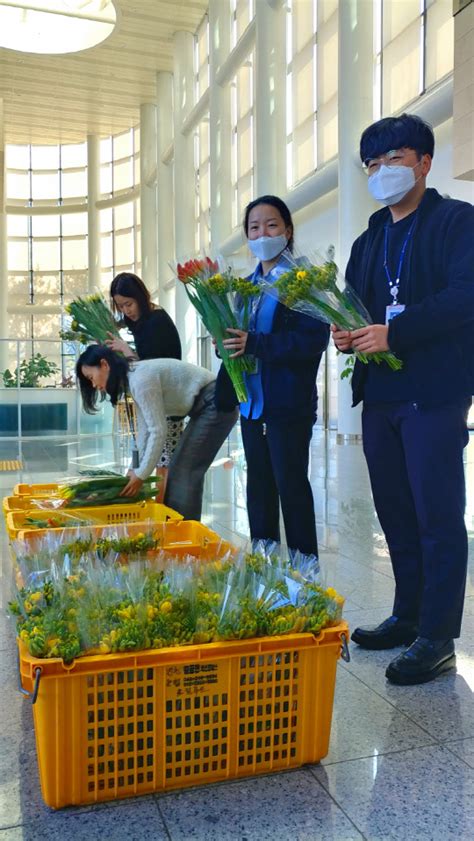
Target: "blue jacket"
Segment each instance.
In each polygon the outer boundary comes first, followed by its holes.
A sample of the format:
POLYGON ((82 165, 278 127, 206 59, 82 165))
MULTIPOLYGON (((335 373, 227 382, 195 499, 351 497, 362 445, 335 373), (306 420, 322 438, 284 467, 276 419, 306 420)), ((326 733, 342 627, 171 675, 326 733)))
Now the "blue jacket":
MULTIPOLYGON (((275 311, 271 332, 267 334, 255 332, 249 332, 245 351, 261 360, 261 371, 264 399, 263 420, 282 419, 301 417, 316 417, 317 399, 316 378, 320 362, 329 340, 329 326, 309 316, 289 309, 278 302, 275 311)), ((230 410, 238 404, 231 382, 222 364, 217 379, 216 392, 216 407, 222 410, 230 410)))
MULTIPOLYGON (((406 257, 408 267, 405 311, 390 321, 388 333, 389 347, 406 365, 417 388, 417 401, 422 405, 439 405, 457 402, 474 394, 474 208, 469 203, 443 198, 435 189, 427 189, 419 206, 418 216, 406 257)), ((382 268, 373 265, 386 221, 391 218, 389 208, 383 208, 371 216, 367 230, 354 242, 346 272, 346 280, 357 292, 365 305, 369 306, 371 278, 382 272, 382 268)), ((352 382, 354 406, 362 400, 367 367, 356 360, 352 382)))

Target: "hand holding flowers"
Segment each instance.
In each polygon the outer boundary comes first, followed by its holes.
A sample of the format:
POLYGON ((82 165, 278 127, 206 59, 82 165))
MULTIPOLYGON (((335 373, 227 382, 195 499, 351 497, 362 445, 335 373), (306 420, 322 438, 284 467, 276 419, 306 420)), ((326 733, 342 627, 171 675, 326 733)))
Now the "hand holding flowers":
POLYGON ((317 264, 304 258, 298 261, 287 255, 292 264, 291 269, 280 276, 274 284, 265 284, 265 292, 278 298, 281 303, 290 308, 321 320, 332 325, 332 332, 336 345, 341 352, 354 352, 358 360, 365 364, 373 361, 379 364, 385 361, 393 371, 400 370, 403 363, 390 351, 387 340, 388 330, 387 325, 373 325, 369 314, 353 289, 346 284, 341 290, 338 285, 339 272, 335 263, 330 258, 317 264))
POLYGON ((68 340, 74 340, 85 344, 96 342, 104 344, 110 341, 111 336, 120 339, 118 326, 103 296, 98 292, 83 298, 79 297, 66 306, 66 311, 72 318, 70 330, 66 331, 60 331, 61 338, 68 340))
POLYGON ((186 293, 199 314, 206 328, 213 338, 220 356, 232 381, 239 402, 247 402, 247 393, 243 373, 254 371, 254 360, 245 355, 245 349, 251 308, 259 293, 258 288, 249 280, 233 276, 229 270, 220 273, 218 262, 205 258, 198 260, 191 260, 182 265, 178 263, 176 270, 177 277, 185 285, 186 293))

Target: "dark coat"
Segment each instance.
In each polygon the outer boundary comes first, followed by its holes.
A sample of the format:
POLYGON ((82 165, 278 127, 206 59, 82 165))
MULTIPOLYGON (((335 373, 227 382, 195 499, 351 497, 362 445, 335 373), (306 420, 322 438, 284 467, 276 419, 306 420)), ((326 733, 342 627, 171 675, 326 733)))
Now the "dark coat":
MULTIPOLYGON (((329 326, 318 320, 290 309, 279 303, 276 306, 271 333, 249 332, 245 351, 260 360, 264 401, 263 420, 316 416, 317 402, 316 377, 322 356, 327 347, 329 339, 329 326)), ((222 410, 227 411, 238 404, 231 382, 222 364, 217 378, 216 393, 216 406, 222 410)))
MULTIPOLYGON (((419 206, 417 218, 407 254, 406 310, 390 321, 388 335, 389 348, 402 359, 416 385, 418 402, 422 405, 437 405, 455 403, 474 394, 474 208, 469 203, 441 197, 435 189, 427 189, 419 206)), ((377 270, 373 264, 385 223, 391 219, 389 208, 383 208, 371 216, 367 230, 354 242, 346 273, 346 280, 354 288, 370 312, 370 283, 377 270)), ((352 383, 354 406, 362 400, 367 366, 356 360, 352 383)))

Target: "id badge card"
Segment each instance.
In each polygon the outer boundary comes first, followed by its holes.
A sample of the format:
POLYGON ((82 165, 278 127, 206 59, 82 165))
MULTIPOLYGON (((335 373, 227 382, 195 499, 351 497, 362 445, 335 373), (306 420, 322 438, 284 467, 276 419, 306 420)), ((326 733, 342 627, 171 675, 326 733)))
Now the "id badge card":
POLYGON ((385 324, 387 325, 394 318, 400 314, 405 310, 405 305, 401 304, 386 305, 386 315, 385 324))

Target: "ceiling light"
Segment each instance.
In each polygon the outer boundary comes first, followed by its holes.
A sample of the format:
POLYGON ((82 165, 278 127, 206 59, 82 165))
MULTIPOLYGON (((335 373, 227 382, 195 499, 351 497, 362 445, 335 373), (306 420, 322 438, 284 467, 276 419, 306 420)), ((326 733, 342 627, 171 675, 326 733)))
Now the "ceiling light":
POLYGON ((61 54, 75 52, 90 48, 104 41, 114 30, 116 23, 116 13, 113 0, 0 0, 0 47, 23 52, 39 54, 61 54))

